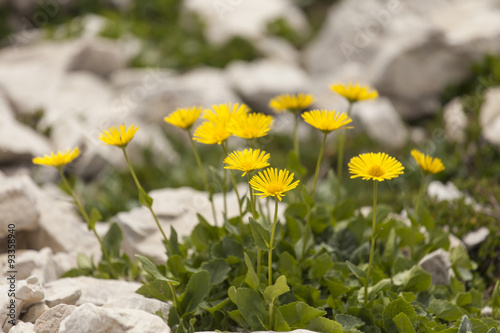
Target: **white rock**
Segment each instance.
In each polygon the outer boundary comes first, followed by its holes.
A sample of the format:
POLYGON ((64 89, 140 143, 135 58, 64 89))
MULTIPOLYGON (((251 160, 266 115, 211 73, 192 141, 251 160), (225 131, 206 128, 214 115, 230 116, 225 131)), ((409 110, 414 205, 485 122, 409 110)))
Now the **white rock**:
POLYGON ((183 2, 185 9, 196 12, 206 21, 206 27, 205 31, 207 39, 213 43, 221 44, 236 36, 240 36, 253 40, 259 39, 267 34, 267 27, 268 23, 282 17, 295 30, 300 33, 306 33, 309 29, 306 17, 303 13, 292 1, 286 0, 275 0, 271 1, 261 0, 244 1, 236 0, 238 1, 217 0, 213 1, 197 0, 188 0, 183 2))
POLYGON ((456 187, 452 182, 448 182, 445 184, 439 181, 433 181, 429 183, 427 190, 429 197, 433 197, 438 201, 450 201, 459 199, 463 197, 463 195, 456 187))
POLYGON ((159 317, 140 310, 128 309, 99 308, 92 304, 88 303, 79 307, 61 322, 59 333, 106 333, 111 332, 122 333, 169 333, 170 329, 164 321, 159 317))
POLYGON ((169 311, 172 305, 168 303, 160 301, 160 300, 142 297, 140 294, 136 296, 129 296, 121 297, 109 300, 103 305, 103 308, 110 308, 135 309, 144 311, 151 314, 155 314, 160 311, 164 320, 167 320, 169 311))
POLYGON ((362 63, 365 67, 366 79, 374 84, 382 94, 390 98, 398 111, 407 118, 414 118, 434 112, 439 108, 439 98, 442 91, 450 82, 455 82, 465 79, 469 74, 469 64, 480 59, 486 53, 500 53, 500 22, 498 18, 500 10, 495 0, 467 0, 463 1, 429 0, 410 2, 395 0, 386 1, 378 0, 346 0, 333 5, 328 14, 326 22, 318 37, 306 51, 305 65, 315 76, 331 72, 351 61, 362 63))
POLYGON ((58 332, 60 325, 61 321, 70 315, 77 307, 73 305, 60 304, 48 310, 38 318, 35 324, 34 328, 37 333, 49 333, 58 332))
POLYGON ((420 266, 431 275, 432 283, 435 285, 444 285, 449 284, 452 273, 452 267, 449 253, 442 249, 439 249, 435 251, 428 254, 421 259, 419 263, 420 266))
POLYGON ((82 292, 78 285, 69 280, 61 279, 65 281, 62 284, 61 280, 56 280, 48 283, 44 285, 45 298, 44 300, 47 305, 52 308, 60 304, 75 305, 81 297, 82 292))
POLYGON ((476 247, 486 240, 489 236, 490 234, 490 230, 486 227, 482 227, 474 231, 468 233, 462 238, 463 242, 467 248, 468 250, 472 249, 476 247))
POLYGON ((500 87, 495 87, 488 90, 485 95, 485 99, 481 107, 480 114, 479 118, 481 126, 483 130, 483 135, 487 141, 500 148, 500 87))
POLYGON ((443 118, 445 123, 445 128, 446 136, 447 140, 461 143, 465 142, 466 136, 465 132, 468 122, 467 117, 463 109, 463 104, 460 98, 455 98, 444 106, 443 114, 443 118))
POLYGON ((16 325, 11 328, 8 332, 11 333, 39 333, 34 330, 34 325, 31 323, 22 322, 18 322, 16 325))
POLYGON ((269 59, 276 60, 296 65, 300 64, 300 55, 297 49, 289 42, 283 39, 275 37, 266 37, 259 40, 255 42, 255 46, 264 57, 269 59))
POLYGON ((28 310, 22 317, 22 321, 25 322, 29 322, 34 324, 39 317, 46 311, 50 308, 44 303, 42 302, 34 304, 28 310))
POLYGON ((491 306, 487 306, 483 308, 480 313, 481 313, 481 315, 489 317, 492 316, 493 312, 493 308, 491 306))

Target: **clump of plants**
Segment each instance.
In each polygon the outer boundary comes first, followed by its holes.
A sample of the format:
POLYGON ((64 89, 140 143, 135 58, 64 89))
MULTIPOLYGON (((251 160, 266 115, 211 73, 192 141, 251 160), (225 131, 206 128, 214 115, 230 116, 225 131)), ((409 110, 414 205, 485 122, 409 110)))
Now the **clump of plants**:
MULTIPOLYGON (((299 121, 304 121, 320 132, 321 137, 312 184, 308 185, 304 175, 272 164, 272 155, 261 148, 258 141, 272 130, 273 116, 253 112, 244 104, 219 104, 203 111, 201 107, 180 108, 164 118, 167 123, 184 129, 190 142, 208 198, 211 203, 218 183, 225 199, 222 213, 213 206, 210 213, 198 216, 199 222, 188 238, 180 240, 172 227, 167 235, 153 209, 153 200, 142 186, 127 155, 126 147, 139 129, 133 125, 113 127, 101 133, 100 141, 121 149, 138 192, 138 201, 150 211, 163 238, 167 261, 159 264, 140 254, 133 261, 120 251, 121 232, 115 223, 103 240, 95 231, 95 223, 101 215, 95 210, 88 216, 65 180, 63 167, 78 156, 78 148, 34 159, 35 163, 56 167, 91 230, 100 242, 103 254, 96 268, 91 260, 81 260, 80 267, 66 274, 70 276, 84 274, 107 278, 140 279, 144 284, 137 293, 173 303, 166 321, 175 332, 219 331, 286 331, 304 329, 327 333, 356 332, 373 333, 452 332, 497 333, 500 304, 500 290, 495 285, 492 299, 486 300, 480 287, 471 284, 475 264, 463 246, 451 246, 448 232, 438 227, 423 199, 428 178, 446 168, 440 159, 415 150, 410 154, 422 172, 421 188, 415 203, 397 215, 383 202, 378 202, 378 188, 404 174, 405 166, 397 159, 383 152, 364 152, 343 163, 345 132, 352 127, 351 115, 331 110, 306 110, 312 105, 313 97, 306 94, 276 96, 269 105, 278 112, 290 112, 295 116, 294 145, 288 156, 289 164, 301 170, 301 147, 296 128, 299 121), (445 250, 449 255, 450 267, 443 267, 446 278, 438 280, 419 265, 423 257, 437 250, 445 250), (320 181, 319 176, 326 142, 333 131, 338 135, 337 168, 320 181), (209 172, 198 152, 196 143, 219 146, 223 157, 209 172), (371 208, 360 208, 355 194, 342 189, 347 181, 356 183, 359 191, 371 191, 373 202, 371 208), (245 139, 248 147, 230 152, 229 140, 232 135, 245 139), (228 195, 236 195, 239 215, 228 216, 228 195), (487 304, 493 307, 493 318, 480 313, 487 304), (244 176, 249 191, 241 192, 237 185, 244 176), (205 121, 192 131, 200 115, 205 121), (347 167, 351 180, 345 179, 342 171, 347 167), (279 204, 287 201, 286 209, 279 204)), ((332 91, 345 97, 351 105, 378 97, 378 93, 363 85, 332 85, 332 91)))

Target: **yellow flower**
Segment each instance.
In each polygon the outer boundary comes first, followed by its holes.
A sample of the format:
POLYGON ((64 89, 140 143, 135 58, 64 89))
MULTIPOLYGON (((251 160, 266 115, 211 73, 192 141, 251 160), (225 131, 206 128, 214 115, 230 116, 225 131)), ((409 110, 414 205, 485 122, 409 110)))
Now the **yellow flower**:
POLYGON ((277 112, 279 113, 287 111, 296 112, 300 111, 310 106, 314 101, 313 95, 307 94, 303 94, 301 93, 293 95, 288 94, 284 94, 276 96, 270 101, 269 106, 277 112))
POLYGON ((354 86, 350 82, 349 85, 337 84, 332 84, 330 87, 331 90, 339 94, 348 99, 351 103, 364 100, 374 99, 378 97, 378 93, 376 90, 372 90, 367 86, 360 86, 357 82, 354 86))
POLYGON ((308 111, 302 114, 304 121, 314 127, 326 133, 342 128, 354 128, 350 126, 345 126, 353 121, 346 113, 336 113, 335 111, 319 110, 311 110, 313 111, 308 111))
POLYGON ((201 107, 193 106, 195 107, 183 108, 179 108, 164 118, 164 121, 178 127, 183 128, 189 130, 192 126, 197 120, 201 113, 201 107))
POLYGON ((272 127, 273 120, 272 116, 267 115, 260 113, 250 113, 248 114, 244 114, 237 118, 233 118, 229 124, 227 128, 233 135, 246 139, 250 139, 262 137, 268 134, 268 133, 272 127))
POLYGON ((396 178, 403 173, 404 168, 400 162, 385 153, 365 153, 352 158, 348 165, 349 167, 349 171, 352 175, 351 178, 362 177, 363 180, 373 180, 382 181, 388 179, 396 178))
POLYGON ((113 127, 108 128, 110 129, 104 131, 100 134, 99 139, 106 144, 116 146, 121 148, 126 147, 128 143, 132 140, 135 134, 139 128, 134 125, 129 126, 131 127, 126 128, 124 124, 119 126, 119 128, 113 127))
POLYGON ((204 111, 203 118, 211 122, 217 122, 225 126, 230 123, 232 119, 236 118, 237 119, 251 110, 247 105, 243 104, 235 103, 236 104, 229 103, 224 104, 214 105, 213 104, 212 109, 207 109, 204 111))
POLYGON ((411 150, 411 154, 418 164, 424 173, 430 173, 434 174, 444 170, 446 168, 445 167, 442 162, 439 158, 432 158, 431 156, 423 154, 423 153, 415 149, 411 150))
POLYGON ((246 175, 248 172, 259 169, 269 166, 269 163, 266 161, 270 158, 270 154, 263 151, 261 153, 260 149, 255 150, 253 149, 246 149, 242 151, 235 151, 231 153, 225 158, 223 162, 229 164, 223 168, 244 171, 242 177, 246 175))
POLYGON ((227 130, 227 129, 224 123, 216 122, 205 122, 198 126, 194 133, 193 139, 201 143, 208 144, 220 144, 224 141, 231 136, 231 132, 227 130))
POLYGON ((72 150, 68 149, 64 153, 58 150, 57 154, 52 153, 49 155, 45 155, 42 157, 36 157, 31 160, 35 164, 49 166, 60 167, 65 165, 71 162, 79 156, 80 152, 78 146, 72 150))
POLYGON ((253 176, 249 183, 252 188, 256 191, 260 191, 262 193, 254 193, 254 195, 260 195, 262 199, 263 197, 273 196, 277 198, 281 201, 283 196, 285 195, 284 193, 297 187, 300 181, 298 180, 292 183, 294 174, 289 174, 289 170, 279 170, 275 168, 270 168, 258 173, 258 175, 253 176))

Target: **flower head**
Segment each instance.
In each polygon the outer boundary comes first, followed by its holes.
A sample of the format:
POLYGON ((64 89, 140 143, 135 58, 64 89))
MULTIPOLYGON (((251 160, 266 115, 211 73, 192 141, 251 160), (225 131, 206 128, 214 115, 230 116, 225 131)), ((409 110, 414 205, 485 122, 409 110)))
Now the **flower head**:
POLYGON ((127 128, 123 123, 119 128, 114 127, 110 127, 107 131, 105 130, 100 134, 99 139, 106 144, 116 146, 122 148, 126 147, 128 143, 132 140, 135 134, 139 128, 133 125, 127 128))
POLYGON ((258 173, 258 175, 253 176, 249 183, 252 188, 257 191, 259 191, 262 193, 254 193, 254 195, 260 195, 262 199, 263 197, 273 196, 277 198, 281 201, 283 196, 285 195, 284 193, 297 187, 300 181, 298 180, 292 183, 294 174, 290 174, 288 170, 279 170, 275 168, 270 168, 258 173))
POLYGON ((313 95, 307 94, 303 94, 301 93, 293 95, 288 94, 284 94, 276 96, 270 101, 269 106, 277 112, 279 113, 287 111, 296 112, 300 111, 310 106, 314 101, 313 95))
POLYGON ((231 136, 231 132, 227 129, 224 123, 218 122, 205 122, 196 128, 194 134, 193 139, 201 143, 208 144, 220 144, 224 141, 231 136))
POLYGON ((374 180, 381 181, 389 179, 396 178, 403 173, 404 168, 400 162, 385 153, 365 153, 352 158, 348 165, 352 178, 362 177, 363 180, 374 180))
POLYGON ((372 90, 367 86, 360 86, 358 82, 354 86, 350 82, 349 85, 337 84, 332 84, 330 87, 331 90, 341 95, 347 99, 352 103, 359 101, 365 100, 374 99, 378 97, 378 93, 376 90, 372 90))
POLYGON ((320 110, 312 110, 312 111, 303 112, 302 116, 305 122, 318 129, 326 133, 342 128, 354 128, 345 126, 353 121, 346 113, 338 113, 334 111, 320 110))
POLYGON ((36 157, 31 160, 35 164, 49 166, 53 166, 57 168, 65 165, 71 162, 79 156, 80 152, 78 146, 72 150, 68 149, 64 152, 58 151, 57 154, 52 153, 49 155, 45 155, 42 157, 36 157))
POLYGON ((201 113, 201 107, 193 106, 195 107, 183 108, 179 108, 164 118, 164 121, 178 127, 186 129, 190 129, 197 120, 201 113))
POLYGON ((223 168, 230 169, 239 170, 244 172, 242 176, 245 176, 248 172, 259 169, 269 166, 268 159, 270 158, 270 154, 264 151, 260 151, 260 149, 246 149, 242 151, 235 151, 231 153, 225 158, 223 162, 229 164, 223 168))
POLYGON ((260 113, 247 113, 249 114, 244 114, 237 118, 233 118, 229 124, 227 128, 233 135, 246 139, 250 139, 262 137, 268 134, 269 131, 272 127, 273 120, 272 116, 267 115, 260 113))
POLYGON ((207 109, 204 111, 203 118, 211 122, 216 122, 226 125, 230 123, 232 119, 238 119, 250 111, 250 109, 247 105, 243 104, 235 103, 236 104, 229 103, 224 104, 214 105, 213 104, 212 109, 207 109))
POLYGON ((415 149, 411 150, 411 154, 416 161, 419 166, 424 173, 429 173, 434 174, 444 170, 446 168, 445 167, 442 162, 439 158, 434 158, 428 155, 426 155, 419 151, 415 149))

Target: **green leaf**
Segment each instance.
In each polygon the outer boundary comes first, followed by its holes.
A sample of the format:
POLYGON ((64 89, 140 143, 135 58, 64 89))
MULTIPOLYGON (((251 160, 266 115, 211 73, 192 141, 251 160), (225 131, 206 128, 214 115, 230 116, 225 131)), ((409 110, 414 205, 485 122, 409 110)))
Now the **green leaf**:
POLYGON ((399 333, 415 333, 415 330, 409 318, 405 313, 401 312, 393 318, 393 320, 396 326, 399 333))
POLYGON ((274 303, 275 298, 284 294, 290 290, 289 286, 287 284, 285 275, 281 275, 276 281, 274 285, 266 287, 263 294, 265 300, 270 304, 274 303))
POLYGON ((171 225, 170 231, 170 235, 169 240, 172 246, 174 252, 173 254, 181 255, 180 248, 179 249, 178 235, 175 229, 171 225))
POLYGON ((434 314, 439 318, 448 321, 453 321, 457 320, 462 317, 463 313, 460 308, 448 301, 436 299, 431 302, 429 306, 429 311, 434 314))
POLYGON ((304 326, 314 318, 319 317, 326 315, 326 312, 312 307, 303 302, 298 301, 296 302, 290 303, 279 307, 279 309, 286 321, 292 328, 299 328, 304 326))
MULTIPOLYGON (((203 305, 203 303, 200 304, 200 308, 201 307, 206 310, 213 316, 214 316, 217 311, 220 311, 228 304, 230 300, 227 298, 223 300, 222 300, 215 305, 210 307, 208 306, 203 305)), ((204 303, 207 304, 209 303, 204 303)))
POLYGON ((383 318, 383 323, 384 327, 387 332, 398 332, 397 326, 394 321, 394 319, 398 314, 403 313, 412 321, 416 318, 417 314, 415 310, 411 304, 402 298, 400 296, 399 298, 390 302, 385 309, 382 314, 383 318))
POLYGON ((120 248, 123 236, 121 229, 116 222, 113 222, 110 227, 108 231, 102 240, 105 248, 111 258, 118 257, 120 256, 120 248))
POLYGON ((344 330, 355 329, 359 328, 365 325, 364 321, 357 317, 352 316, 348 314, 337 314, 335 317, 335 321, 341 324, 344 330))
POLYGON ((346 261, 346 263, 349 269, 357 278, 361 280, 361 282, 364 282, 366 278, 366 273, 360 269, 360 268, 349 261, 346 261))
POLYGON ((177 281, 169 279, 162 275, 162 273, 160 272, 155 264, 147 258, 143 256, 139 255, 135 255, 135 256, 141 263, 144 269, 154 277, 155 279, 164 281, 173 284, 171 285, 176 285, 180 284, 177 281))
POLYGON ((314 276, 318 279, 322 279, 325 275, 333 266, 333 261, 330 254, 323 252, 322 254, 315 258, 313 264, 311 268, 311 272, 313 276, 314 276))
POLYGON ((237 304, 236 301, 236 294, 237 290, 235 286, 231 286, 228 290, 228 296, 231 301, 235 304, 237 304))
POLYGON ((301 270, 299 269, 298 262, 289 252, 284 252, 280 255, 279 262, 279 272, 283 275, 285 275, 288 281, 295 280, 299 283, 302 281, 301 276, 301 270))
POLYGON ((192 243, 196 248, 200 252, 209 251, 211 244, 214 244, 219 241, 220 238, 219 233, 217 228, 211 225, 207 222, 205 218, 199 214, 197 214, 199 222, 195 227, 191 233, 190 239, 192 243))
POLYGON ((94 207, 91 211, 89 219, 89 223, 88 226, 89 230, 94 230, 96 223, 102 219, 102 216, 99 211, 95 208, 94 207))
POLYGON ((392 287, 392 284, 391 279, 382 279, 373 286, 368 288, 368 295, 369 299, 373 298, 375 296, 379 293, 383 291, 388 290, 392 287))
POLYGON ((248 324, 253 331, 268 331, 268 314, 264 307, 263 300, 259 293, 249 288, 240 288, 236 290, 236 303, 241 314, 245 319, 248 324))
POLYGON ((301 185, 301 193, 303 201, 307 206, 310 210, 314 205, 314 200, 309 193, 306 187, 307 186, 301 185))
POLYGON ((270 246, 270 243, 271 233, 267 230, 260 224, 251 217, 250 216, 249 221, 249 222, 253 238, 255 242, 255 245, 264 251, 268 251, 270 246))
POLYGON ((162 280, 155 280, 145 284, 139 288, 136 292, 137 293, 149 298, 154 298, 165 302, 173 300, 170 288, 167 282, 162 280))
POLYGON ((324 277, 323 282, 327 287, 329 290, 331 296, 336 297, 337 297, 344 294, 350 290, 350 288, 346 286, 343 282, 337 279, 329 278, 325 278, 324 277))
POLYGON ((192 275, 187 285, 184 293, 178 298, 181 316, 183 316, 188 313, 193 312, 209 293, 210 281, 210 274, 206 271, 202 270, 192 275))
POLYGON ((496 328, 492 327, 490 330, 489 329, 487 333, 497 333, 497 332, 496 328))
POLYGON ((278 308, 276 306, 272 305, 273 306, 272 321, 273 325, 272 329, 275 331, 282 332, 287 332, 291 331, 290 327, 284 318, 282 314, 278 308))
POLYGON ((202 270, 206 270, 210 276, 210 284, 215 285, 219 284, 226 280, 231 269, 224 259, 215 259, 205 263, 201 267, 202 270))
POLYGON ((178 314, 178 312, 175 306, 172 306, 169 311, 169 313, 167 321, 168 325, 173 328, 178 325, 180 324, 180 318, 178 314))
POLYGON ((465 293, 461 292, 463 293, 458 293, 456 298, 455 302, 457 306, 462 307, 469 305, 472 303, 472 296, 469 292, 465 293))
POLYGON ((431 275, 425 271, 419 266, 415 265, 409 270, 404 271, 397 274, 393 277, 393 283, 398 286, 400 286, 406 291, 418 292, 425 291, 429 289, 431 285, 431 275))
POLYGON ((79 253, 78 252, 77 259, 77 267, 81 269, 93 269, 94 266, 90 258, 89 259, 86 255, 79 253))
POLYGON ((491 302, 493 309, 497 309, 500 308, 500 280, 498 280, 495 285, 493 292, 492 299, 491 297, 491 302))
POLYGON ((326 333, 343 333, 343 329, 341 324, 332 320, 328 319, 324 317, 319 317, 312 319, 310 323, 306 326, 306 329, 308 329, 312 331, 326 333))
POLYGON ((153 203, 153 199, 148 195, 142 187, 140 188, 139 189, 139 201, 142 205, 146 207, 151 208, 153 203))
POLYGON ((252 263, 250 259, 246 253, 244 253, 246 266, 247 266, 248 271, 246 275, 245 281, 253 290, 258 291, 259 285, 260 283, 259 278, 256 273, 253 267, 252 263))
POLYGON ((467 315, 464 315, 462 318, 461 322, 458 329, 458 333, 472 333, 472 325, 467 315))
POLYGON ((167 262, 167 267, 169 272, 177 279, 182 282, 187 283, 188 276, 188 272, 186 267, 185 266, 183 257, 179 255, 172 255, 168 257, 167 262))
POLYGON ((297 155, 294 151, 290 151, 288 155, 287 162, 287 169, 291 170, 299 175, 305 175, 307 171, 307 170, 301 163, 298 156, 297 155))

